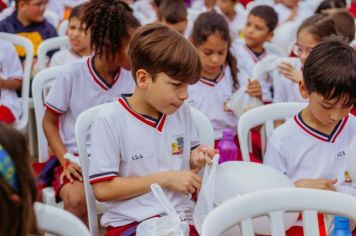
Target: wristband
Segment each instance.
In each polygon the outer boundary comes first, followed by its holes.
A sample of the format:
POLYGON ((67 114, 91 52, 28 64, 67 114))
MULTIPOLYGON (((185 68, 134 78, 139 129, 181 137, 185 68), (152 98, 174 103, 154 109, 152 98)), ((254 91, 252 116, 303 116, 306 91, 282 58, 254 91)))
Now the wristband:
POLYGON ((79 158, 68 152, 67 153, 63 155, 63 159, 64 158, 70 161, 71 162, 72 162, 80 166, 80 163, 79 158))
POLYGON ((71 165, 71 161, 67 160, 64 164, 64 168, 68 168, 69 165, 71 165))

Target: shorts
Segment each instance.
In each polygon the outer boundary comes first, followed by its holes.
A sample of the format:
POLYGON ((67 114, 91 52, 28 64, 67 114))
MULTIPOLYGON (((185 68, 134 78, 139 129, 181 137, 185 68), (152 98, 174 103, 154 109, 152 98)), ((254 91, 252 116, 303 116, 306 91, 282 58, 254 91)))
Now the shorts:
POLYGON ((6 124, 12 124, 16 121, 16 117, 13 114, 9 108, 3 105, 0 105, 0 122, 2 122, 6 124))

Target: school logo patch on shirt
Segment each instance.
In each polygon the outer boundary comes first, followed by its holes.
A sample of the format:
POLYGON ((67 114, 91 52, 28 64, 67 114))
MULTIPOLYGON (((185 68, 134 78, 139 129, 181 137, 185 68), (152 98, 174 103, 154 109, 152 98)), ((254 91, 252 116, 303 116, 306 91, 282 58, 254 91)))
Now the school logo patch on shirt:
POLYGON ((350 175, 349 171, 346 170, 344 173, 344 182, 347 183, 352 183, 351 175, 350 175))
POLYGON ((177 137, 171 144, 172 154, 173 156, 177 155, 181 155, 183 154, 184 144, 184 138, 181 136, 177 137))

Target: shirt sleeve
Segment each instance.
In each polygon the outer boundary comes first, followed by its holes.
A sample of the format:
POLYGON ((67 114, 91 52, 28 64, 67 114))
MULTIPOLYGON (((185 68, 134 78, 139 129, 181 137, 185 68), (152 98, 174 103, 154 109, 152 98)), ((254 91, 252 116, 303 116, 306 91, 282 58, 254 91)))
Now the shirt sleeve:
POLYGON ((91 132, 91 156, 89 162, 89 182, 92 184, 104 181, 108 181, 119 175, 120 161, 120 146, 119 141, 113 134, 112 128, 109 121, 104 117, 99 115, 95 120, 91 132))
MULTIPOLYGON (((68 111, 71 98, 72 89, 73 83, 73 79, 70 74, 65 74, 67 73, 63 72, 58 75, 58 76, 54 81, 53 87, 52 85, 46 98, 45 105, 48 111, 49 111, 57 115, 61 115, 66 112, 68 111)), ((62 68, 65 69, 65 67, 62 68)))

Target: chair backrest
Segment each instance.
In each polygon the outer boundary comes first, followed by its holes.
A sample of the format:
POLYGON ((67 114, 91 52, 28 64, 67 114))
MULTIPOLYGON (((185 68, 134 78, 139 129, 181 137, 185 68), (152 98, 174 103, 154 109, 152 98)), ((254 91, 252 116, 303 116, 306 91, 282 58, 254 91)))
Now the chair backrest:
POLYGON ((274 120, 283 120, 291 117, 299 112, 306 107, 307 103, 287 102, 285 103, 278 103, 270 104, 255 108, 248 111, 241 116, 239 120, 237 129, 242 157, 244 161, 250 161, 249 152, 249 131, 253 128, 260 125, 264 124, 266 133, 266 143, 274 129, 274 120))
POLYGON ((29 117, 29 99, 30 83, 30 79, 33 59, 34 51, 32 42, 26 38, 18 35, 0 32, 0 38, 4 39, 11 42, 12 44, 23 47, 26 51, 26 55, 24 65, 24 71, 22 83, 21 96, 21 104, 22 112, 19 121, 16 122, 14 126, 15 128, 25 134, 28 123, 29 117))
POLYGON ((200 144, 205 145, 207 145, 211 147, 214 147, 214 133, 212 125, 209 119, 202 113, 198 110, 192 107, 190 108, 191 110, 192 116, 200 138, 200 144))
POLYGON ((69 22, 69 20, 67 19, 63 21, 59 24, 58 31, 58 35, 61 36, 66 36, 67 31, 69 22))
POLYGON ((38 65, 40 70, 45 69, 46 67, 46 62, 47 54, 48 52, 53 50, 58 49, 64 46, 69 45, 68 37, 66 36, 59 36, 61 37, 56 37, 47 39, 42 42, 39 46, 38 49, 38 55, 37 53, 38 60, 38 65))
POLYGON ((317 212, 328 213, 326 214, 346 216, 356 222, 356 198, 346 194, 329 191, 312 189, 292 188, 283 188, 279 189, 268 189, 239 196, 225 202, 214 209, 206 218, 202 227, 202 236, 218 236, 226 230, 236 225, 240 225, 243 236, 255 236, 251 219, 260 216, 268 216, 270 219, 271 236, 276 236, 285 235, 283 224, 283 212, 302 212, 303 218, 303 230, 305 236, 312 236, 319 235, 319 231, 317 217, 317 212))
POLYGON ((67 236, 77 235, 86 236, 91 236, 87 228, 82 221, 75 216, 69 212, 62 209, 36 202, 34 206, 38 228, 45 232, 52 233, 56 235, 67 236))
POLYGON ((49 84, 56 78, 57 74, 61 72, 62 66, 56 66, 49 68, 45 69, 36 74, 33 80, 32 87, 32 92, 35 112, 35 116, 37 132, 38 142, 38 148, 39 162, 45 162, 48 158, 48 144, 42 126, 42 122, 45 111, 44 105, 44 101, 46 94, 46 88, 49 88, 49 84))
MULTIPOLYGON (((93 107, 87 110, 80 114, 76 122, 75 127, 76 140, 82 169, 83 180, 84 184, 87 207, 89 226, 90 231, 92 235, 97 236, 98 232, 97 216, 96 203, 92 189, 89 183, 89 160, 88 153, 86 147, 86 139, 88 130, 95 118, 99 111, 105 107, 110 105, 112 103, 108 103, 93 107)), ((192 117, 197 128, 197 130, 201 140, 201 144, 205 144, 213 147, 214 143, 213 129, 211 124, 209 120, 202 113, 195 109, 191 108, 192 117)))

